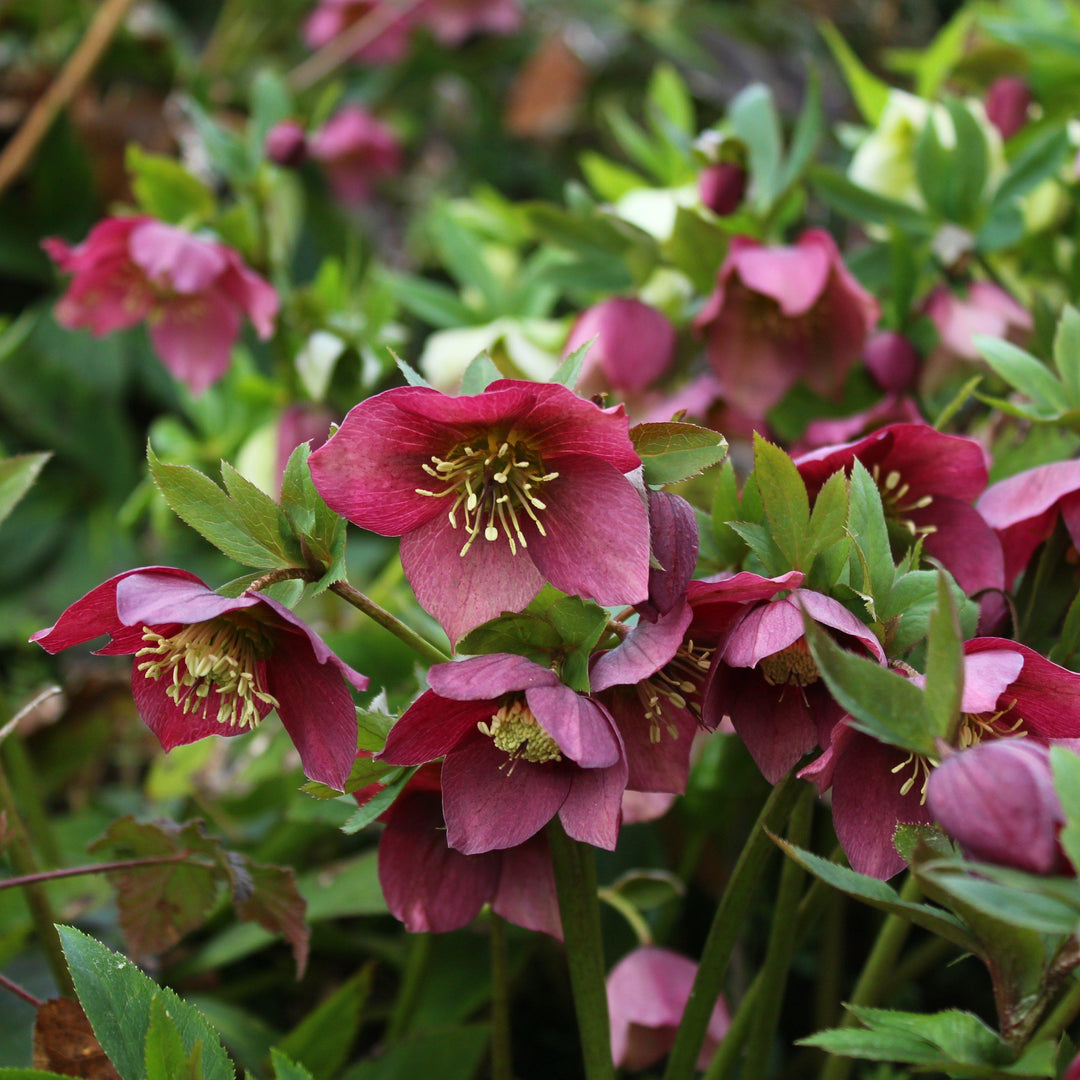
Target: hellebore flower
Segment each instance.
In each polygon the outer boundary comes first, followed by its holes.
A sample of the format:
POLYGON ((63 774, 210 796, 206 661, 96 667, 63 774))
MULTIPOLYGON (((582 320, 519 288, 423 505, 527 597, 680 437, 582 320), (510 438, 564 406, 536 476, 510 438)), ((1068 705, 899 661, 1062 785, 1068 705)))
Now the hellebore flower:
POLYGON ((998 482, 986 489, 974 505, 998 536, 1004 550, 1006 587, 1012 587, 1021 571, 1026 567, 1035 549, 1050 536, 1060 515, 1075 547, 1080 548, 1080 461, 1072 459, 1031 468, 998 482))
MULTIPOLYGON (((320 0, 304 22, 303 33, 305 42, 312 48, 320 48, 338 37, 353 24, 369 17, 380 8, 386 9, 386 0, 320 0)), ((394 63, 403 58, 409 48, 409 38, 417 16, 415 8, 387 20, 383 29, 356 51, 353 58, 371 64, 394 63)))
MULTIPOLYGON (((667 949, 648 946, 637 948, 625 956, 609 973, 606 984, 613 1061, 617 1067, 640 1071, 660 1060, 671 1050, 691 992, 698 965, 690 959, 667 949)), ((697 1068, 706 1069, 729 1026, 730 1020, 725 1001, 720 997, 712 1011, 697 1068)))
POLYGON ((647 496, 652 557, 649 573, 649 595, 646 601, 636 605, 639 616, 652 623, 682 603, 687 587, 696 567, 699 549, 699 538, 696 514, 688 502, 680 496, 673 493, 648 489, 647 496))
POLYGON ((994 80, 987 89, 984 103, 987 119, 997 128, 1003 139, 1008 139, 1025 126, 1032 101, 1031 90, 1026 80, 1017 76, 1003 76, 994 80))
POLYGON ((63 272, 74 274, 68 288, 55 307, 56 320, 69 329, 87 327, 96 337, 129 327, 147 319, 153 346, 170 372, 198 394, 225 374, 244 316, 249 317, 261 339, 270 338, 279 306, 276 291, 243 263, 238 254, 226 245, 145 216, 108 218, 94 226, 84 241, 73 248, 58 238, 45 239, 42 245, 63 272))
POLYGON ((702 204, 719 216, 728 216, 734 213, 741 204, 747 187, 748 175, 744 167, 734 162, 721 162, 706 166, 701 172, 698 179, 700 197, 702 204))
POLYGON ((458 46, 474 33, 484 33, 500 35, 512 34, 518 30, 522 21, 522 10, 517 0, 429 0, 419 8, 418 21, 427 27, 438 41, 447 46, 458 46))
POLYGON ((307 135, 303 126, 297 120, 287 119, 274 124, 265 135, 264 151, 268 159, 281 167, 294 168, 300 165, 307 158, 307 135))
POLYGON ((805 575, 795 570, 776 578, 765 578, 746 571, 721 581, 691 581, 687 596, 702 627, 713 623, 721 636, 705 686, 702 713, 704 726, 712 730, 727 716, 766 779, 775 784, 810 750, 827 742, 827 734, 843 712, 824 686, 804 636, 803 612, 820 625, 837 632, 847 646, 855 645, 883 663, 885 654, 871 630, 834 599, 800 587, 805 575))
POLYGON ((835 471, 849 471, 854 460, 860 460, 878 485, 886 518, 914 537, 923 536, 925 553, 940 560, 967 593, 1004 586, 1004 564, 1000 541, 972 501, 985 490, 988 474, 984 451, 974 439, 945 434, 924 423, 899 423, 889 425, 851 444, 823 447, 794 459, 812 498, 835 471))
POLYGON ((535 835, 557 814, 569 837, 612 850, 617 838, 621 800, 627 778, 627 765, 620 738, 610 714, 601 705, 563 685, 552 671, 516 654, 491 654, 432 666, 428 673, 429 690, 422 694, 393 726, 379 758, 394 765, 417 765, 445 755, 441 780, 447 845, 466 855, 516 847, 535 835))
POLYGON ((564 592, 588 597, 603 605, 639 603, 648 596, 649 529, 646 505, 625 475, 639 465, 622 407, 604 410, 559 385, 500 379, 478 395, 453 398, 423 386, 391 389, 361 402, 351 410, 332 439, 309 458, 315 486, 330 507, 356 524, 383 535, 401 535, 401 563, 420 604, 440 622, 453 643, 471 629, 505 611, 521 611, 547 581, 564 592))
MULTIPOLYGON (((905 867, 892 842, 898 823, 928 823, 933 819, 926 804, 927 784, 938 762, 879 742, 844 722, 834 728, 831 743, 823 755, 800 773, 825 790, 831 786, 834 828, 854 870, 885 880, 905 867)), ((1024 645, 1005 639, 986 637, 964 642, 964 680, 960 725, 954 741, 960 749, 1009 736, 1022 736, 1038 742, 1080 739, 1080 674, 1064 669, 1024 645)), ((922 676, 914 675, 912 681, 923 682, 922 676)))
POLYGON ((791 448, 790 453, 795 459, 827 446, 846 443, 872 433, 885 425, 896 423, 927 423, 915 403, 910 397, 889 394, 868 409, 846 417, 818 419, 808 424, 799 440, 791 448))
MULTIPOLYGON (((538 834, 516 847, 466 856, 448 846, 441 805, 440 765, 425 765, 411 778, 392 806, 380 818, 387 825, 379 841, 378 868, 380 883, 390 911, 411 932, 447 932, 465 926, 475 918, 486 902, 502 917, 526 929, 541 931, 561 940, 562 933, 553 871, 545 836, 538 834)), ((376 791, 365 789, 370 797, 376 791)))
POLYGON ((885 330, 874 334, 867 342, 863 357, 864 362, 875 382, 885 391, 891 393, 903 393, 914 389, 920 363, 920 356, 912 343, 903 335, 894 331, 885 330))
POLYGON ((586 355, 577 391, 584 397, 610 388, 632 392, 643 390, 666 372, 674 360, 677 341, 676 329, 662 312, 633 298, 615 297, 604 301, 585 310, 574 323, 564 348, 564 354, 568 356, 591 339, 595 339, 586 355))
POLYGON ((360 106, 346 105, 337 111, 308 141, 309 155, 322 165, 333 193, 340 202, 350 204, 361 203, 369 198, 375 181, 400 171, 402 158, 400 144, 394 131, 360 106))
POLYGON ((1066 820, 1054 786, 1048 747, 1026 739, 1006 738, 976 745, 949 756, 930 774, 926 792, 927 805, 932 817, 958 842, 969 858, 1045 875, 1075 873, 1059 843, 1058 835, 1066 820))
POLYGON ((111 641, 96 652, 103 655, 133 655, 132 690, 138 712, 166 750, 212 735, 234 736, 256 725, 274 709, 298 751, 308 778, 343 790, 355 753, 356 733, 355 710, 347 684, 364 691, 369 680, 337 658, 320 637, 286 607, 262 594, 227 598, 212 591, 192 573, 169 567, 146 567, 114 576, 68 607, 55 624, 30 638, 51 653, 109 634, 111 641))
POLYGON ((694 323, 706 335, 709 361, 729 402, 759 418, 796 383, 802 380, 823 397, 838 395, 850 368, 862 353, 866 339, 879 317, 880 305, 845 268, 833 238, 821 229, 810 229, 802 233, 794 246, 765 246, 747 237, 735 236, 718 274, 716 289, 694 323))

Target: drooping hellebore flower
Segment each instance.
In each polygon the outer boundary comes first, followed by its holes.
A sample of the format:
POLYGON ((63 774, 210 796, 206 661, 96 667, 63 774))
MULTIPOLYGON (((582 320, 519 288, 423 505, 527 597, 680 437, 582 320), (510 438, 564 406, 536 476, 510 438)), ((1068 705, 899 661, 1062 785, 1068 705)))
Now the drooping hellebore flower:
MULTIPOLYGON (((905 866, 892 842, 898 823, 929 823, 933 818, 926 804, 927 784, 938 762, 882 743, 842 722, 833 729, 831 743, 822 756, 801 772, 823 791, 831 787, 833 820, 836 833, 854 870, 883 879, 893 876, 905 866)), ((1057 665, 1026 646, 1006 639, 985 637, 964 642, 964 680, 960 723, 954 742, 959 749, 1011 736, 1044 743, 1080 738, 1080 675, 1057 665)))
POLYGON ((619 734, 609 713, 601 705, 563 685, 552 671, 517 655, 496 653, 432 666, 428 673, 429 688, 392 727, 380 759, 395 765, 418 765, 445 755, 441 779, 446 841, 451 848, 468 855, 518 846, 540 831, 557 814, 569 837, 613 850, 618 832, 620 803, 627 779, 627 764, 619 734))
POLYGON ((686 500, 674 493, 648 489, 647 496, 652 557, 649 573, 649 595, 646 601, 636 605, 639 615, 647 621, 653 622, 683 603, 686 588, 694 573, 699 551, 699 539, 697 519, 694 510, 686 500))
MULTIPOLYGON (((440 764, 425 765, 411 778, 391 807, 380 818, 387 825, 379 841, 378 868, 381 887, 391 913, 411 932, 448 932, 470 924, 486 902, 502 917, 526 929, 541 931, 561 940, 562 934, 553 870, 546 839, 541 832, 518 846, 468 856, 449 847, 441 803, 440 764)), ((377 792, 372 788, 356 794, 361 803, 377 792)))
POLYGON ((362 203, 369 198, 375 181, 400 171, 402 158, 400 144, 394 131, 366 110, 356 105, 346 105, 337 111, 308 141, 308 151, 311 157, 322 165, 331 188, 337 199, 346 204, 362 203))
POLYGON ((723 643, 717 648, 704 690, 703 724, 712 731, 727 716, 767 781, 775 784, 809 751, 828 742, 828 732, 844 713, 823 683, 804 636, 803 612, 847 645, 884 663, 883 649, 871 630, 838 602, 820 593, 800 587, 805 576, 796 570, 776 578, 767 578, 745 571, 722 581, 691 581, 687 596, 700 625, 714 623, 723 643))
POLYGON ((638 603, 648 596, 649 528, 645 504, 625 474, 639 466, 622 407, 603 410, 559 385, 500 379, 478 395, 454 398, 425 387, 405 387, 385 391, 354 406, 331 441, 311 455, 310 466, 316 487, 331 509, 364 528, 388 536, 401 535, 401 563, 420 604, 438 620, 454 643, 469 630, 505 611, 521 611, 547 581, 560 590, 609 605, 638 603))
POLYGON ((821 229, 806 229, 793 246, 765 246, 748 237, 735 236, 718 274, 716 289, 694 323, 706 335, 709 362, 719 378, 726 400, 754 416, 761 417, 801 380, 822 396, 836 397, 881 313, 879 304, 848 271, 831 236, 821 229))
MULTIPOLYGON (((635 949, 616 964, 607 977, 606 988, 610 1021, 612 1059, 617 1067, 633 1070, 644 1069, 658 1061, 671 1050, 693 986, 698 966, 693 960, 667 949, 646 946, 635 949)), ((711 1014, 697 1068, 706 1069, 729 1027, 730 1019, 724 999, 719 998, 711 1014)))
POLYGON ((167 567, 148 567, 122 573, 101 584, 65 610, 55 624, 30 638, 51 653, 109 634, 111 641, 96 652, 103 655, 133 655, 132 690, 137 710, 166 750, 212 735, 234 736, 256 726, 271 710, 275 710, 299 753, 306 776, 342 791, 355 754, 356 733, 355 709, 348 685, 364 691, 369 679, 342 662, 315 632, 281 603, 261 594, 221 597, 188 571, 167 567))
POLYGON ((74 276, 55 308, 56 320, 69 329, 86 327, 97 337, 147 320, 153 346, 170 372, 198 394, 224 375, 245 315, 263 340, 272 335, 279 302, 274 288, 244 264, 235 250, 214 239, 206 238, 146 216, 108 218, 94 226, 84 241, 73 248, 58 238, 44 239, 42 246, 63 271, 74 276))
POLYGON ((925 798, 931 815, 960 845, 969 858, 1045 875, 1076 873, 1063 852, 1058 837, 1065 820, 1061 803, 1053 784, 1049 748, 1030 739, 1002 738, 951 754, 930 774, 925 798))

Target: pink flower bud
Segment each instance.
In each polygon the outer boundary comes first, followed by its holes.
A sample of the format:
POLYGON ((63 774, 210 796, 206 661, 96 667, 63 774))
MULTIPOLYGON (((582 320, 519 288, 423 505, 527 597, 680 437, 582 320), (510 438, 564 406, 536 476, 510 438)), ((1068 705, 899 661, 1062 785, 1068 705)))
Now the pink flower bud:
POLYGON ((739 208, 745 193, 748 178, 745 169, 736 163, 728 162, 710 165, 703 169, 699 177, 699 192, 702 203, 719 216, 727 216, 732 214, 739 208))
POLYGON ((303 162, 307 155, 306 133, 302 125, 294 120, 285 120, 274 125, 267 133, 264 145, 265 154, 270 161, 282 167, 295 168, 303 162))
POLYGON ((883 390, 894 393, 901 393, 913 387, 918 371, 920 357, 917 351, 908 339, 895 331, 881 331, 870 338, 865 348, 864 361, 872 377, 883 390))
POLYGON ((1027 739, 1003 738, 975 745, 947 758, 930 776, 927 788, 927 802, 933 816, 971 858, 1040 874, 1068 874, 1073 872, 1057 840, 1064 818, 1060 802, 1053 787, 1048 747, 1027 739))
POLYGON ((985 108, 987 117, 998 130, 1004 139, 1008 139, 1026 125, 1028 110, 1033 97, 1025 80, 1016 76, 1003 76, 995 80, 988 88, 985 100, 985 108))

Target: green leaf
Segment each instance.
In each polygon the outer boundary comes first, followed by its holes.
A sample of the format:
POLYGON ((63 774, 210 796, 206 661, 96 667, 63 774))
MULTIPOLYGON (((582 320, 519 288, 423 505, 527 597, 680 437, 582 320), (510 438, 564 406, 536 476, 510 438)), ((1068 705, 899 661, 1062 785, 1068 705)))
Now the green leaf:
POLYGON ((811 558, 808 548, 808 535, 810 516, 809 500, 804 481, 790 456, 779 447, 769 442, 754 432, 754 474, 767 521, 775 543, 788 560, 791 568, 808 571, 811 558))
POLYGON ((729 239, 728 222, 721 224, 707 218, 697 211, 687 207, 677 206, 671 236, 661 245, 664 256, 674 267, 683 272, 700 292, 707 294, 715 287, 717 272, 728 250, 729 239))
POLYGON ((731 458, 724 460, 716 477, 711 513, 712 530, 716 539, 719 558, 725 565, 734 566, 741 562, 747 545, 729 523, 744 517, 744 511, 738 495, 738 481, 731 458))
POLYGON ((219 124, 191 96, 183 96, 180 103, 193 122, 213 168, 222 176, 238 187, 243 187, 252 178, 254 170, 245 146, 239 137, 219 124))
POLYGON ((301 786, 301 790, 317 799, 337 799, 343 794, 351 794, 377 782, 385 784, 396 774, 399 767, 365 756, 357 756, 353 763, 342 791, 315 781, 308 780, 301 786))
POLYGON ((809 169, 809 178, 818 196, 830 207, 846 217, 865 222, 891 226, 911 239, 929 235, 935 230, 932 221, 921 211, 906 204, 860 187, 842 174, 825 166, 816 165, 809 169))
POLYGON ((838 579, 848 558, 850 543, 848 531, 849 499, 848 480, 841 470, 829 477, 818 493, 809 519, 806 556, 810 587, 827 592, 838 579))
POLYGON ((163 998, 157 995, 151 1002, 145 1049, 145 1080, 201 1080, 201 1044, 197 1042, 189 1055, 185 1050, 179 1031, 170 1018, 163 998))
POLYGON ((463 374, 460 391, 462 395, 475 395, 483 392, 487 386, 503 377, 501 373, 492 361, 486 349, 482 350, 469 364, 463 374))
POLYGON ((291 533, 288 520, 271 497, 243 476, 224 459, 221 463, 222 480, 239 517, 249 535, 268 551, 277 555, 284 565, 300 565, 303 561, 303 556, 291 533))
POLYGON ((852 725, 882 742, 929 756, 935 754, 935 744, 926 719, 924 693, 910 680, 872 660, 849 651, 836 644, 829 635, 808 617, 804 615, 807 642, 819 671, 833 697, 850 714, 852 725))
POLYGON ((935 736, 947 737, 954 733, 959 722, 964 679, 962 638, 957 610, 946 573, 938 570, 937 591, 937 603, 930 617, 924 701, 925 713, 931 733, 935 736))
POLYGON ((631 428, 629 433, 635 449, 642 460, 646 484, 656 487, 678 482, 699 475, 707 469, 723 461, 727 451, 727 440, 714 430, 687 423, 640 423, 631 428))
POLYGON ((548 381, 572 389, 576 385, 581 373, 585 358, 595 339, 594 337, 585 342, 575 350, 564 360, 550 377, 548 381))
POLYGON ((371 991, 375 963, 369 962, 355 975, 342 984, 302 1020, 279 1044, 280 1051, 319 1077, 332 1077, 346 1064, 361 1023, 364 1009, 371 991))
POLYGON ((50 452, 19 455, 0 460, 0 523, 4 520, 33 484, 45 463, 51 456, 50 452))
POLYGON ((867 124, 876 127, 884 111, 889 93, 889 86, 872 74, 862 63, 843 37, 828 20, 819 20, 818 27, 840 68, 855 101, 867 124))
POLYGON ((447 203, 439 202, 429 213, 427 228, 441 256, 446 269, 462 287, 473 290, 483 298, 485 315, 484 321, 505 313, 506 288, 485 260, 481 238, 458 221, 447 203))
POLYGON ((251 85, 251 112, 248 128, 248 143, 249 153, 253 161, 257 162, 263 157, 266 135, 274 125, 289 118, 295 111, 293 98, 286 82, 279 73, 269 68, 263 68, 256 73, 251 85))
POLYGON ((201 1043, 202 1080, 234 1080, 235 1071, 216 1034, 199 1012, 168 989, 160 987, 128 960, 72 927, 58 926, 58 931, 79 998, 101 1046, 124 1080, 144 1080, 145 1051, 154 1000, 160 997, 179 1033, 185 1053, 190 1055, 197 1043, 201 1043))
POLYGON ((1060 376, 1066 398, 1072 408, 1080 408, 1080 312, 1072 304, 1066 304, 1062 312, 1055 335, 1053 345, 1053 354, 1054 362, 1060 376))
POLYGON ((408 1037, 396 1043, 377 1059, 362 1062, 342 1076, 340 1080, 401 1080, 405 1078, 436 1077, 440 1080, 470 1080, 478 1073, 489 1042, 489 1026, 485 1023, 437 1030, 428 1030, 408 1037))
POLYGON ((1055 175, 1071 151, 1072 145, 1067 130, 1062 126, 1056 126, 1029 142, 1012 163, 1008 171, 995 190, 991 211, 1014 202, 1045 180, 1055 175))
POLYGON ((413 314, 439 329, 447 329, 473 325, 480 321, 477 314, 461 300, 457 292, 449 287, 417 276, 382 270, 379 276, 381 281, 387 285, 394 298, 413 314))
POLYGON ((311 452, 310 443, 302 443, 291 454, 282 478, 281 508, 295 535, 301 541, 304 551, 304 560, 309 568, 322 568, 323 577, 313 587, 312 594, 316 595, 335 581, 346 577, 345 560, 346 522, 327 506, 312 481, 308 460, 311 452))
POLYGON ((342 831, 348 835, 353 835, 375 820, 391 806, 415 771, 415 767, 403 770, 396 778, 356 811, 342 827, 342 831))
POLYGON ((275 1080, 314 1080, 312 1074, 304 1067, 290 1060, 278 1048, 271 1048, 270 1054, 275 1080))
POLYGON ((579 156, 579 164, 587 181, 600 198, 611 203, 616 202, 630 191, 649 186, 648 181, 638 173, 615 163, 593 151, 587 149, 579 156))
POLYGON ((647 99, 651 105, 657 109, 676 130, 689 137, 696 133, 695 113, 693 101, 682 78, 671 64, 661 63, 655 68, 646 92, 647 99))
POLYGON ((812 160, 820 143, 824 129, 824 120, 821 97, 820 78, 816 69, 812 69, 809 74, 804 101, 795 125, 788 154, 783 163, 777 183, 778 194, 784 193, 796 183, 812 160))
POLYGON ((766 212, 772 205, 780 189, 779 183, 782 154, 782 136, 779 116, 770 90, 764 84, 756 83, 741 90, 729 103, 727 117, 733 133, 747 146, 751 198, 758 211, 766 212))
MULTIPOLYGON (((853 554, 865 560, 865 565, 860 563, 858 569, 864 578, 858 591, 870 594, 879 606, 889 595, 895 578, 895 569, 880 492, 874 480, 860 461, 855 460, 850 475, 850 495, 849 528, 852 539, 853 554)), ((853 586, 858 579, 856 567, 852 566, 849 579, 853 586)))
POLYGON ((934 98, 958 61, 962 59, 969 48, 969 32, 973 21, 978 13, 975 6, 962 8, 937 34, 929 45, 923 49, 904 51, 903 56, 910 56, 911 64, 895 63, 901 50, 891 50, 888 54, 887 61, 894 69, 915 74, 915 94, 929 101, 934 98))
POLYGON ((982 335, 973 335, 972 341, 991 368, 1013 387, 1032 400, 1040 409, 1060 413, 1066 411, 1070 404, 1069 396, 1063 386, 1046 366, 1034 356, 1007 341, 982 335))
POLYGON ((669 178, 668 162, 664 151, 654 144, 646 132, 631 119, 622 107, 609 102, 602 109, 602 115, 616 141, 624 152, 639 166, 651 174, 653 178, 663 184, 668 182, 669 178))
POLYGON ((141 209, 150 216, 171 224, 205 223, 214 217, 216 209, 215 199, 209 188, 171 157, 144 153, 136 143, 128 143, 125 155, 125 164, 132 177, 132 191, 141 209))
POLYGON ((1066 854, 1074 866, 1080 866, 1080 757, 1074 752, 1062 746, 1051 746, 1050 756, 1055 788, 1061 802, 1065 818, 1065 824, 1059 835, 1059 840, 1066 854))

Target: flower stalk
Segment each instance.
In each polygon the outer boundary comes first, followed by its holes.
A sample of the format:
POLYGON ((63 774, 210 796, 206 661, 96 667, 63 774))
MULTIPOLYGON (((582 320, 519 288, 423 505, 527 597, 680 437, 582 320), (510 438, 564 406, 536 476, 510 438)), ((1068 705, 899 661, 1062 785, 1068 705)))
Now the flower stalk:
POLYGON ((351 585, 346 581, 342 580, 329 585, 330 590, 400 639, 421 657, 430 663, 440 663, 448 661, 451 657, 351 585))

